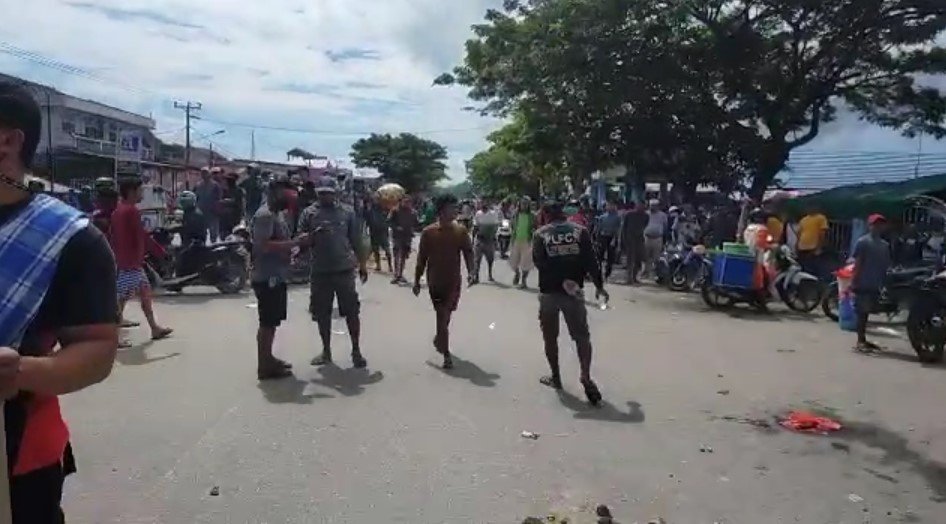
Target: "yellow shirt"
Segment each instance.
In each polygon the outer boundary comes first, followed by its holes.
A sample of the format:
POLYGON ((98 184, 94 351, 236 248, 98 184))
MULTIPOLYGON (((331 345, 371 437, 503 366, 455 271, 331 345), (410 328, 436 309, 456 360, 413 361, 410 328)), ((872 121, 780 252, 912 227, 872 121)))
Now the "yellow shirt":
POLYGON ((808 251, 818 249, 820 247, 821 236, 822 232, 829 229, 827 218, 822 214, 817 214, 807 215, 799 221, 798 234, 798 240, 797 249, 800 251, 808 251))
POLYGON ((774 216, 772 216, 767 219, 766 226, 772 238, 772 243, 781 243, 784 226, 781 220, 774 216))

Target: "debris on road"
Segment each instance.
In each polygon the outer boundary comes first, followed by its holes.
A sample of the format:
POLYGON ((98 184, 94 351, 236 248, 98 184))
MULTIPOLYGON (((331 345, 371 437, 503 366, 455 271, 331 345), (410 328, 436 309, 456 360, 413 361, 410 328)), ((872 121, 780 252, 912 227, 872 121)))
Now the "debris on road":
POLYGON ((545 524, 545 520, 535 517, 526 517, 522 522, 522 524, 545 524))
POLYGON ((245 307, 249 309, 256 309, 258 308, 258 304, 256 303, 250 303, 252 304, 247 304, 245 307))
POLYGON ((598 524, 612 524, 613 520, 613 517, 610 510, 606 505, 601 504, 596 507, 596 514, 598 517, 598 524))
POLYGON ((779 353, 795 353, 798 351, 795 349, 791 349, 781 348, 776 350, 779 353))
POLYGON ((495 330, 496 325, 495 321, 494 323, 489 324, 488 328, 491 330, 495 330))
POLYGON ((647 524, 667 524, 667 521, 661 517, 657 517, 650 520, 649 520, 647 524))
POLYGON ((854 493, 852 493, 848 495, 848 500, 849 500, 853 503, 860 503, 864 501, 863 497, 860 496, 854 493))
POLYGON ((850 447, 848 444, 840 442, 832 442, 831 447, 837 450, 847 452, 845 453, 850 453, 850 447))
POLYGON ((210 496, 214 497, 219 496, 220 491, 219 486, 213 486, 209 493, 210 496))
POLYGON ((717 393, 718 394, 724 396, 726 396, 730 394, 730 390, 726 389, 722 390, 718 390, 717 393))
POLYGON ((713 448, 709 446, 700 444, 700 452, 703 453, 713 453, 713 448))
POLYGON ((540 435, 536 433, 528 431, 524 431, 521 433, 521 437, 524 438, 533 440, 537 440, 538 439, 540 435))
POLYGON ((787 417, 779 421, 780 425, 790 430, 807 433, 813 433, 826 434, 830 432, 838 431, 843 428, 841 424, 829 418, 816 415, 809 412, 801 411, 792 411, 787 417))

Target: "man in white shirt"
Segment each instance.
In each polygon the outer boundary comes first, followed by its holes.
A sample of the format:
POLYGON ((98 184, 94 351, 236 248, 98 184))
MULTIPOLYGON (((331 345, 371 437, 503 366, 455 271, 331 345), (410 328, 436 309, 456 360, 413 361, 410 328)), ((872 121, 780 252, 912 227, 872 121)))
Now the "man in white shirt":
POLYGON ((487 263, 488 278, 490 282, 494 281, 492 270, 495 258, 496 242, 496 234, 502 219, 498 211, 491 206, 487 200, 483 200, 480 208, 476 213, 473 219, 474 255, 474 271, 473 278, 474 282, 479 282, 480 274, 480 266, 484 255, 487 263))
POLYGON ((663 245, 669 222, 668 214, 661 210, 659 201, 655 199, 649 202, 648 221, 647 225, 644 230, 644 275, 654 275, 655 265, 663 249, 663 245))

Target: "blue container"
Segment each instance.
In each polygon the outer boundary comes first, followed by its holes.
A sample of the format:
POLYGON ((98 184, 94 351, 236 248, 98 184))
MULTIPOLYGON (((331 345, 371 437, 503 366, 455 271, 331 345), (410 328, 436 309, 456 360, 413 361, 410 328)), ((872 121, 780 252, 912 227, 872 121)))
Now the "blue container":
POLYGON ((839 324, 840 328, 844 331, 852 332, 856 331, 857 324, 855 296, 854 298, 851 293, 846 293, 839 298, 839 311, 838 309, 839 324))
POLYGON ((714 286, 742 289, 752 289, 754 286, 754 274, 756 262, 755 258, 751 257, 722 253, 718 253, 713 260, 713 282, 714 286))

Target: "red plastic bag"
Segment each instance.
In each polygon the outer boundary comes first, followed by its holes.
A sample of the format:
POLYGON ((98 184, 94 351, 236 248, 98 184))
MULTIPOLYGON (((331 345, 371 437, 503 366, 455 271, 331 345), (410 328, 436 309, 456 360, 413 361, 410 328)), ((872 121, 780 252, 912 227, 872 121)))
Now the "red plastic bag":
POLYGON ((835 276, 839 278, 844 278, 849 279, 853 278, 853 274, 855 265, 852 263, 840 268, 834 272, 835 276))
POLYGON ((807 412, 801 411, 792 411, 788 416, 780 421, 780 425, 788 429, 795 431, 809 433, 827 433, 842 430, 842 425, 834 420, 807 412))

